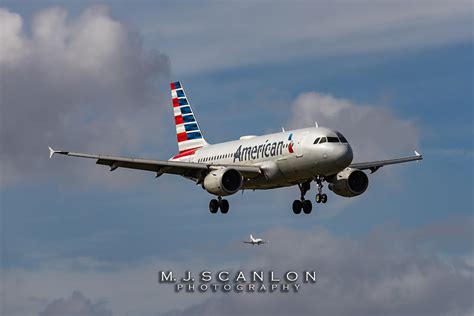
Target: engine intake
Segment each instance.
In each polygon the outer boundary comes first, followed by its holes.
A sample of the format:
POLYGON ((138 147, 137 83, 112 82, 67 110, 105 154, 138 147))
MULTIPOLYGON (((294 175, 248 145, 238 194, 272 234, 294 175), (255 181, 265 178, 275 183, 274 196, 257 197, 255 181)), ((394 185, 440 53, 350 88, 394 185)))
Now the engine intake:
POLYGON ((365 192, 368 186, 369 181, 367 175, 363 171, 356 169, 351 168, 347 168, 328 179, 330 183, 328 187, 329 189, 340 196, 351 197, 357 196, 365 192))
POLYGON ((243 181, 242 175, 238 171, 234 169, 226 168, 221 169, 213 170, 205 177, 203 183, 203 187, 210 193, 215 195, 222 196, 230 195, 235 193, 242 187, 243 181))

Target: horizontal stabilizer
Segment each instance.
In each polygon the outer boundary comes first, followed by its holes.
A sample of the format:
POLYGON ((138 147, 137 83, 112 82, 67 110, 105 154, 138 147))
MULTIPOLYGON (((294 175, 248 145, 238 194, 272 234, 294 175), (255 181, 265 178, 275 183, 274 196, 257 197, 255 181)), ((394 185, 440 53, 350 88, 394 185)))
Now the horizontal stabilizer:
POLYGON ((52 157, 56 152, 53 148, 49 147, 48 146, 49 150, 49 156, 50 160, 52 157))

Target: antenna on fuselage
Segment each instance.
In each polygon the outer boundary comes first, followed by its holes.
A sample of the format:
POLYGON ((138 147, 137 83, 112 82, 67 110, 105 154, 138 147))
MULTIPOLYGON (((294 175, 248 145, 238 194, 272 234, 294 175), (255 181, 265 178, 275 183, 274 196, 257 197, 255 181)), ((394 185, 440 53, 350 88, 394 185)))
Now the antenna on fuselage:
POLYGON ((317 129, 319 126, 317 121, 315 121, 315 125, 317 129))

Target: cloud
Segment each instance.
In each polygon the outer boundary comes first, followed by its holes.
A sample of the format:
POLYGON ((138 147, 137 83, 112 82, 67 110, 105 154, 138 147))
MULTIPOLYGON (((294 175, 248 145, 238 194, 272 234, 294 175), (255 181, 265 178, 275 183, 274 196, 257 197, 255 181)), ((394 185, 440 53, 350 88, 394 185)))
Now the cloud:
POLYGON ((63 298, 54 300, 47 305, 43 311, 39 313, 39 316, 62 316, 66 315, 71 316, 112 316, 112 312, 107 309, 104 302, 92 303, 90 299, 86 298, 82 293, 78 291, 74 291, 70 297, 65 299, 63 298))
POLYGON ((23 315, 46 310, 45 306, 64 294, 76 290, 93 297, 106 299, 108 309, 119 315, 154 315, 168 312, 172 315, 342 315, 471 315, 474 311, 474 306, 471 298, 474 293, 474 268, 472 258, 472 243, 465 244, 472 236, 472 229, 458 229, 461 222, 472 223, 471 217, 444 220, 415 230, 380 225, 370 233, 355 239, 338 236, 318 226, 304 230, 285 228, 274 228, 260 235, 271 242, 261 247, 250 247, 241 243, 238 239, 223 245, 196 244, 190 249, 178 247, 175 254, 145 259, 135 263, 119 264, 112 262, 98 262, 92 258, 80 258, 67 260, 47 259, 34 269, 22 268, 3 268, 2 284, 6 290, 3 294, 5 312, 9 315, 23 315), (262 295, 230 294, 175 294, 171 286, 163 286, 157 283, 157 271, 171 269, 179 274, 187 270, 198 272, 204 270, 218 271, 223 270, 274 270, 278 275, 290 270, 318 270, 318 282, 313 286, 303 284, 299 294, 266 294, 262 295), (464 244, 465 248, 455 256, 442 254, 451 250, 459 251, 458 243, 464 244), (427 243, 432 245, 433 239, 438 246, 425 248, 427 243))
POLYGON ((159 131, 159 116, 163 104, 162 95, 169 72, 169 61, 167 56, 155 51, 146 52, 143 48, 139 34, 125 24, 111 17, 107 7, 93 6, 84 10, 80 15, 70 17, 65 9, 57 8, 46 9, 36 14, 31 22, 31 30, 26 30, 21 16, 6 9, 0 9, 0 19, 2 44, 0 50, 1 101, 0 156, 2 186, 9 186, 37 176, 64 174, 68 178, 93 177, 97 170, 87 173, 76 171, 59 160, 53 163, 47 161, 47 145, 63 147, 67 150, 105 152, 113 153, 121 149, 125 151, 138 148, 148 141, 153 139, 152 134, 159 131))
POLYGON ((471 315, 474 311, 472 296, 474 292, 474 268, 467 259, 457 260, 444 260, 432 254, 422 252, 413 242, 412 238, 406 238, 403 232, 395 232, 384 227, 359 240, 338 237, 318 227, 308 231, 299 231, 283 228, 270 231, 264 236, 272 242, 255 252, 249 262, 243 265, 242 269, 264 269, 284 272, 289 269, 299 271, 316 269, 319 273, 317 286, 303 286, 298 294, 281 293, 268 295, 243 294, 217 296, 195 306, 171 312, 168 315, 316 315, 471 315))
POLYGON ((229 4, 213 1, 205 1, 198 4, 178 4, 160 7, 159 12, 153 12, 142 19, 142 27, 148 36, 166 44, 166 49, 173 57, 173 68, 179 73, 194 73, 273 62, 277 63, 308 58, 318 58, 330 56, 349 56, 354 54, 389 53, 398 53, 472 40, 472 25, 471 2, 462 0, 449 1, 407 1, 403 0, 387 1, 319 1, 299 1, 290 5, 284 1, 233 2, 229 4), (180 22, 176 23, 175 14, 179 10, 180 22))
POLYGON ((299 95, 293 103, 289 123, 290 127, 314 126, 315 120, 320 125, 338 130, 344 134, 353 148, 355 162, 395 158, 413 154, 413 150, 419 149, 419 131, 414 121, 397 117, 389 108, 361 105, 355 103, 349 100, 335 97, 331 95, 314 92, 307 92, 299 95))

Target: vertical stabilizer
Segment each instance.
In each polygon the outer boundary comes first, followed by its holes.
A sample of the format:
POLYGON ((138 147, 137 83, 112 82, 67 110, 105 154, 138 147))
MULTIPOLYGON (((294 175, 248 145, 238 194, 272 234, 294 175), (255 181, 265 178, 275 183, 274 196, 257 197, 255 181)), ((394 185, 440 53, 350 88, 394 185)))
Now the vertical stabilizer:
POLYGON ((179 153, 181 153, 208 145, 204 138, 187 97, 180 82, 174 82, 170 84, 171 89, 172 103, 175 121, 179 153))

